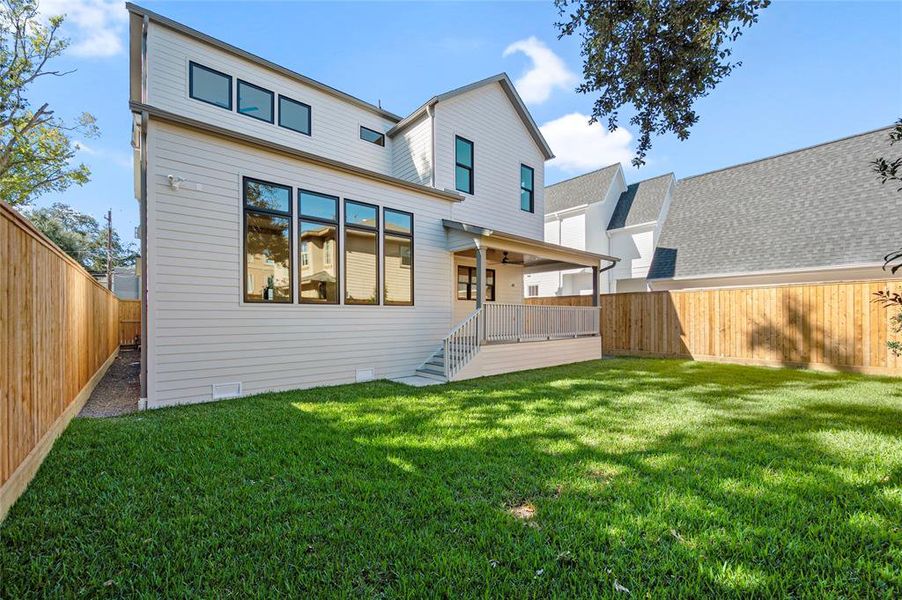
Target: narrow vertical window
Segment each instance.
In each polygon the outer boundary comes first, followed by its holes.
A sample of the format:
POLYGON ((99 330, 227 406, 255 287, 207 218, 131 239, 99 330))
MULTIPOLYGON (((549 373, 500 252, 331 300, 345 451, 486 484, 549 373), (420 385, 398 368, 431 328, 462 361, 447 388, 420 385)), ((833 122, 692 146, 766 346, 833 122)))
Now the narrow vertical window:
POLYGON ((344 252, 345 304, 353 304, 374 305, 379 304, 378 256, 378 235, 379 227, 377 206, 345 199, 345 231, 344 252))
POLYGON ((250 302, 291 303, 291 188, 253 179, 245 178, 243 184, 245 270, 244 301, 250 302))
POLYGON ((474 143, 459 136, 455 136, 455 186, 456 190, 473 195, 474 185, 474 143))
POLYGON ((520 192, 521 210, 533 213, 534 211, 534 171, 531 167, 521 164, 520 169, 520 192))
POLYGON ((413 214, 385 208, 383 212, 384 232, 383 249, 384 299, 385 305, 413 305, 414 301, 413 248, 413 214))
POLYGON ((338 288, 337 252, 338 226, 338 197, 318 193, 305 190, 298 190, 299 237, 301 250, 299 281, 299 299, 301 303, 335 304, 339 303, 338 288))

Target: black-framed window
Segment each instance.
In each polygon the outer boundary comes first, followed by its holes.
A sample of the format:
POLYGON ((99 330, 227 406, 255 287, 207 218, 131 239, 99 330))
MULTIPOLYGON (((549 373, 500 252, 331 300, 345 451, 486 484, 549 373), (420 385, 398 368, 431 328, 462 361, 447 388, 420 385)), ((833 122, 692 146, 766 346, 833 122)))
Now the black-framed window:
MULTIPOLYGON (((459 266, 457 286, 458 290, 457 296, 459 300, 476 300, 477 292, 477 271, 476 267, 459 266)), ((486 268, 485 297, 486 301, 495 301, 495 279, 496 275, 495 270, 486 268)))
POLYGON ((244 302, 292 303, 291 265, 292 256, 291 231, 292 192, 290 187, 245 177, 243 183, 244 245, 245 260, 244 267, 244 302))
POLYGON ((385 146, 385 135, 377 131, 368 128, 364 126, 360 126, 360 139, 381 146, 385 146))
POLYGON ((239 79, 237 83, 237 112, 269 123, 274 123, 274 93, 261 87, 239 79))
POLYGON ((344 206, 344 270, 345 304, 378 305, 379 301, 378 249, 379 215, 377 206, 352 200, 345 199, 344 206))
POLYGON ((470 194, 474 193, 474 143, 460 136, 455 136, 455 189, 462 192, 470 194))
POLYGON ((281 95, 279 95, 279 113, 278 122, 279 126, 307 135, 311 135, 311 107, 306 104, 281 95))
POLYGON ((383 288, 384 301, 385 305, 409 306, 414 304, 414 274, 413 270, 414 220, 413 214, 395 209, 383 208, 383 277, 384 281, 383 288))
POLYGON ((189 96, 194 99, 230 110, 232 109, 232 77, 226 74, 191 61, 189 65, 189 96))
POLYGON ((306 190, 297 189, 299 222, 299 303, 339 304, 338 234, 339 228, 338 215, 339 197, 306 190))
POLYGON ((520 168, 520 204, 521 210, 533 213, 535 208, 534 203, 534 169, 521 163, 520 168))

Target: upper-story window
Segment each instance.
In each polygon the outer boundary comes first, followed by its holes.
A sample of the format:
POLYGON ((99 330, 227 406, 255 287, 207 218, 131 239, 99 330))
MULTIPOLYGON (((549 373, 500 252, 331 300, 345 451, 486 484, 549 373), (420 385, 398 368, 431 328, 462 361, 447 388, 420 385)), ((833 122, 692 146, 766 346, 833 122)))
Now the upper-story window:
POLYGON ((473 194, 474 184, 474 143, 457 135, 455 138, 455 186, 456 190, 469 194, 473 194))
POLYGON ((279 94, 279 126, 307 135, 311 135, 311 106, 291 99, 279 94))
POLYGON ((520 169, 520 196, 521 210, 533 213, 535 208, 534 203, 534 171, 531 167, 521 164, 520 169))
POLYGON ((232 109, 232 77, 228 75, 190 61, 189 66, 189 94, 192 98, 230 110, 232 109))
POLYGON ((385 146, 385 135, 376 131, 360 125, 360 139, 367 141, 380 146, 385 146))
POLYGON ((243 183, 244 189, 245 282, 244 295, 245 302, 291 302, 291 189, 286 186, 245 178, 243 183))
POLYGON ((274 123, 274 93, 263 88, 239 79, 237 84, 238 112, 266 122, 274 123))

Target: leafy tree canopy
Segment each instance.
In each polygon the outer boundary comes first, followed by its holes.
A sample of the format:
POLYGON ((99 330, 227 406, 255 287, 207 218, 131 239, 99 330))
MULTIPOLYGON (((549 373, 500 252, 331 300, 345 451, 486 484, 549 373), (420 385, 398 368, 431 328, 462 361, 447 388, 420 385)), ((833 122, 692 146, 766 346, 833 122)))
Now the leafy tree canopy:
POLYGON ((584 81, 576 90, 585 94, 600 93, 593 105, 592 121, 605 120, 610 131, 617 129, 621 108, 631 104, 637 113, 629 121, 639 129, 637 153, 633 160, 634 165, 641 166, 652 145, 651 136, 674 132, 681 141, 689 137, 690 128, 700 119, 694 109, 695 100, 705 96, 741 62, 732 62, 730 45, 739 38, 743 30, 757 21, 759 11, 768 6, 771 0, 555 0, 563 21, 556 24, 562 37, 577 34, 581 37, 584 81))
MULTIPOLYGON (((50 207, 31 209, 26 214, 33 224, 64 251, 91 272, 102 272, 106 270, 107 231, 92 216, 84 214, 63 203, 55 203, 50 207)), ((132 244, 124 245, 114 229, 112 237, 112 267, 134 265, 137 256, 132 244)))
POLYGON ((57 36, 63 20, 62 16, 52 17, 45 22, 39 17, 37 4, 32 0, 0 0, 0 199, 12 205, 27 205, 35 198, 47 192, 61 192, 73 184, 82 185, 88 181, 91 173, 85 164, 72 164, 78 148, 70 136, 76 133, 85 137, 95 137, 98 133, 94 117, 84 112, 74 124, 68 125, 55 115, 46 102, 34 108, 27 96, 29 86, 40 78, 50 76, 60 77, 70 73, 51 69, 47 66, 67 48, 68 41, 57 36))

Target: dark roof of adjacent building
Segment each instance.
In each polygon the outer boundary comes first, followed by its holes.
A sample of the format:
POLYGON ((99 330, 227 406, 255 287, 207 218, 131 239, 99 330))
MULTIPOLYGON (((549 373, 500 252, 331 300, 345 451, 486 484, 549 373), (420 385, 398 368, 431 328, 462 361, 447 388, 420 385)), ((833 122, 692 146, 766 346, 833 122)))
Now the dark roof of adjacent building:
POLYGON ((617 229, 657 221, 674 178, 672 173, 670 173, 631 184, 621 195, 607 227, 608 230, 617 229))
POLYGON ((597 170, 559 182, 545 188, 545 214, 552 213, 603 200, 619 168, 619 162, 597 170))
POLYGON ((881 263, 883 255, 900 246, 902 193, 892 184, 881 185, 870 164, 877 156, 898 155, 888 144, 888 129, 882 129, 677 181, 649 273, 649 279, 681 278, 881 263))

